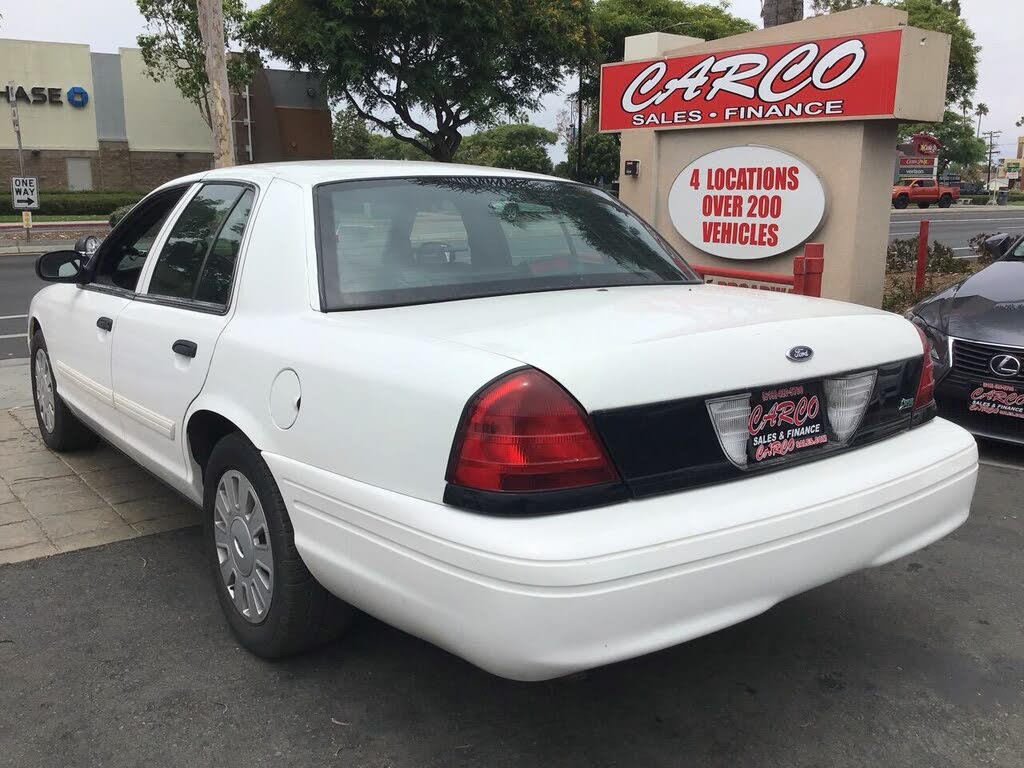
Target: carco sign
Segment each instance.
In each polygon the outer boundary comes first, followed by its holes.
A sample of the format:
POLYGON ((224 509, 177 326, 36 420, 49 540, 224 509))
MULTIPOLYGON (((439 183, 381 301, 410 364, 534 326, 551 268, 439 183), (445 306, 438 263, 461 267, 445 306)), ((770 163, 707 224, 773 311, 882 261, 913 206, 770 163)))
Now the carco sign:
POLYGON ((824 215, 825 197, 823 186, 815 171, 797 157, 775 148, 748 145, 719 149, 699 157, 684 168, 671 187, 668 200, 668 211, 673 224, 682 237, 694 247, 709 254, 730 259, 759 259, 786 252, 805 242, 817 229, 824 215))
POLYGON ((902 30, 893 30, 798 43, 777 44, 741 50, 701 54, 651 61, 608 64, 602 68, 599 124, 602 131, 619 131, 636 128, 686 128, 768 121, 843 119, 893 116, 902 30))

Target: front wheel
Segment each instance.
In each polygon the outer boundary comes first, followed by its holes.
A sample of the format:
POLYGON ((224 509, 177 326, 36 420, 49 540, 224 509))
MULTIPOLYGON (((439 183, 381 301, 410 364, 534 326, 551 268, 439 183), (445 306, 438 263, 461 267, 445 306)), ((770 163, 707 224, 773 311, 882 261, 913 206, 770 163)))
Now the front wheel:
POLYGON ((893 207, 897 209, 903 209, 907 208, 908 204, 908 199, 905 195, 901 195, 893 200, 893 207))
POLYGON ((295 547, 293 529, 277 485, 258 450, 237 432, 221 439, 214 448, 204 474, 204 539, 219 601, 235 636, 246 649, 263 658, 281 658, 315 648, 339 637, 350 622, 351 608, 328 593, 310 574, 295 547))
POLYGON ((61 452, 77 450, 94 446, 98 441, 98 436, 82 423, 69 409, 59 394, 44 337, 41 330, 37 329, 33 334, 30 347, 31 357, 31 380, 36 417, 42 439, 49 449, 61 452))

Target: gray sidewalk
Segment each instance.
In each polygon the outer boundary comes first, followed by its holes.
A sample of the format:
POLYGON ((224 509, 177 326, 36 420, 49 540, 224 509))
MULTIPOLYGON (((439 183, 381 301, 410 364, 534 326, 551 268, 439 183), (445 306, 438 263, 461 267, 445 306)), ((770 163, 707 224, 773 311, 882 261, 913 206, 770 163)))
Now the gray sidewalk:
POLYGON ((198 524, 199 511, 117 451, 102 443, 96 449, 66 454, 54 454, 41 442, 31 401, 28 360, 0 364, 0 564, 16 562, 198 524))

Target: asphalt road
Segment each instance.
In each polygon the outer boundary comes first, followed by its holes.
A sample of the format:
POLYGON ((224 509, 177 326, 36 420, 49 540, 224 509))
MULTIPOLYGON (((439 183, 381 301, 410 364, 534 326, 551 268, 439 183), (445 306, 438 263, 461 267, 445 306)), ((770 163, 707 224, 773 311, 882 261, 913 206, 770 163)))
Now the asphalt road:
POLYGON ((562 766, 717 766, 767 768, 898 766, 1019 768, 1024 748, 1024 557, 1023 472, 984 466, 973 513, 966 525, 928 549, 878 569, 859 573, 787 601, 756 619, 673 649, 561 680, 523 685, 495 678, 428 644, 363 616, 339 644, 310 655, 278 663, 261 662, 236 646, 220 614, 199 550, 196 528, 0 568, 0 763, 27 768, 61 765, 260 766, 562 766))
POLYGON ((1024 233, 1024 206, 971 206, 960 208, 940 209, 934 206, 925 210, 915 208, 892 212, 890 223, 890 240, 897 238, 909 238, 917 235, 921 219, 928 219, 930 223, 930 239, 939 241, 953 248, 956 256, 969 256, 971 252, 968 244, 971 238, 981 233, 993 234, 1004 232, 1018 235, 1024 233))
POLYGON ((0 360, 24 357, 28 356, 26 333, 27 321, 26 317, 32 296, 43 284, 36 276, 34 270, 35 256, 13 255, 0 255, 0 360))

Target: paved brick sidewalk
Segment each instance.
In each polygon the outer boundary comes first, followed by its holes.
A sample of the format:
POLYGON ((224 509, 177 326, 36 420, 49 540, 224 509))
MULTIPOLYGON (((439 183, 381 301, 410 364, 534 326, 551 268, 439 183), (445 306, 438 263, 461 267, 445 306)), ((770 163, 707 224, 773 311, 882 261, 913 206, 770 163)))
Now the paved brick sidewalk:
POLYGON ((117 451, 104 444, 87 451, 57 454, 47 449, 40 439, 32 407, 0 410, 0 564, 16 562, 197 524, 200 520, 199 511, 117 451))

